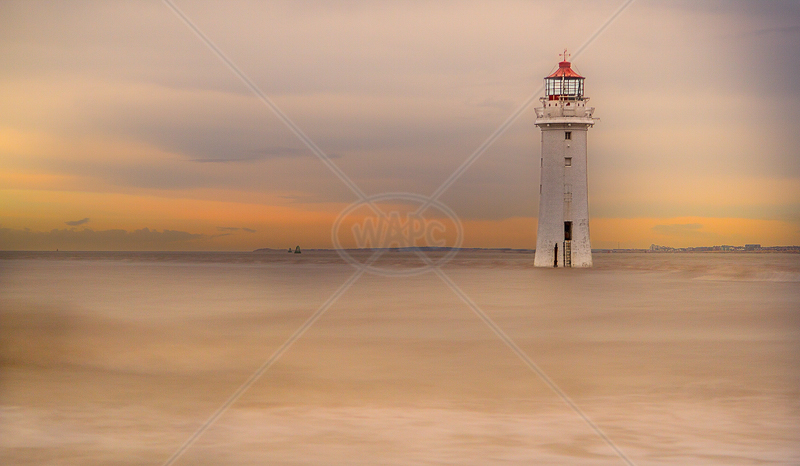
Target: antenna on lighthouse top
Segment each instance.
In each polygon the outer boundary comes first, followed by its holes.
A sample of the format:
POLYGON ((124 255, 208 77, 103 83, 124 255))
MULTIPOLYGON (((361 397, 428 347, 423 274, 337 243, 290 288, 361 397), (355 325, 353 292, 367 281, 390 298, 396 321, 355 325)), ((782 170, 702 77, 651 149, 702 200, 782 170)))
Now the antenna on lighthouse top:
POLYGON ((567 53, 567 48, 565 48, 563 54, 558 54, 563 57, 563 61, 565 62, 568 61, 568 57, 572 55, 567 53))

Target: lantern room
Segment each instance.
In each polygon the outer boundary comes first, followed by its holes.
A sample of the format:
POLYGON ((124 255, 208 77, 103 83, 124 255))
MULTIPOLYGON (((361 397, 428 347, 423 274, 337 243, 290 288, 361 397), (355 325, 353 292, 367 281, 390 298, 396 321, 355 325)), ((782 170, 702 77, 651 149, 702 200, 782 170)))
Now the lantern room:
MULTIPOLYGON (((545 91, 546 99, 551 101, 556 100, 581 100, 583 97, 584 78, 571 69, 571 63, 565 60, 560 62, 557 70, 545 78, 545 91)), ((566 50, 564 55, 566 56, 566 50)))

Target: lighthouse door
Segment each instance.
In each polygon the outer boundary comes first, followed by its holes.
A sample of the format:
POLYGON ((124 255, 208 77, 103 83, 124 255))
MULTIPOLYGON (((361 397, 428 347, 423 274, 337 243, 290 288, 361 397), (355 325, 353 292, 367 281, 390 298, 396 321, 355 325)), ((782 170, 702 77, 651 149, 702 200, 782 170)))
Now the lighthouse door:
POLYGON ((564 221, 564 249, 563 247, 564 254, 564 267, 571 267, 571 245, 572 225, 572 221, 564 221))

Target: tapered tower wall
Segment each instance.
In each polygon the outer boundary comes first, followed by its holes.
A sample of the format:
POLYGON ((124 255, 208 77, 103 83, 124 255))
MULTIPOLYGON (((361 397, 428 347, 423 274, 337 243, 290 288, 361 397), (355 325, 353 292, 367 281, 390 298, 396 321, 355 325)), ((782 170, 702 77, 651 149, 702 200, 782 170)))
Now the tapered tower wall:
POLYGON ((539 215, 536 250, 534 265, 540 267, 564 266, 568 264, 574 267, 592 267, 592 261, 589 228, 588 202, 587 159, 587 133, 591 124, 569 123, 545 123, 538 125, 542 129, 541 172, 539 215), (565 222, 571 222, 569 251, 571 255, 568 261, 565 255, 565 222), (558 247, 558 262, 555 261, 556 244, 558 247))

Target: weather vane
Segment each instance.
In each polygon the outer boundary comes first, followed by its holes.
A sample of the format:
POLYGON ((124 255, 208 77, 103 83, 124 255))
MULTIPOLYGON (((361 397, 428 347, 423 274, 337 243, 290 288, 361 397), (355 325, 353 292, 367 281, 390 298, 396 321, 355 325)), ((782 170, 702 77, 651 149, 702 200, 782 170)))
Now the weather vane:
POLYGON ((568 57, 572 55, 567 53, 567 48, 565 48, 563 54, 558 54, 563 57, 563 61, 567 61, 568 57))

